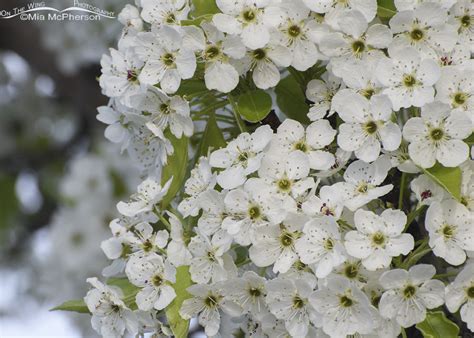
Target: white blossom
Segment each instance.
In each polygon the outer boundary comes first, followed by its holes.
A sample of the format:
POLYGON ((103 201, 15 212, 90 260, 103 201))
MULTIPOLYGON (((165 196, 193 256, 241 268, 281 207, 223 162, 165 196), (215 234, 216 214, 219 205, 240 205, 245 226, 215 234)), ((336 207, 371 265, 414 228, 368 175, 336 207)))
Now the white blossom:
POLYGON ((380 278, 380 283, 386 290, 383 294, 380 300, 379 307, 380 313, 383 317, 395 319, 403 327, 409 327, 424 320, 426 316, 426 309, 432 309, 442 305, 444 302, 444 285, 441 281, 430 279, 435 275, 436 271, 432 265, 422 264, 411 267, 408 271, 401 269, 395 269, 385 272, 380 278))
POLYGON ((414 240, 411 234, 402 233, 406 223, 406 216, 402 211, 389 209, 386 210, 379 216, 370 211, 360 209, 355 212, 354 220, 357 231, 350 231, 345 235, 344 242, 347 252, 354 257, 362 259, 362 264, 370 271, 389 267, 393 257, 399 256, 400 254, 407 255, 414 247, 414 240))
POLYGON ((433 202, 428 209, 425 221, 425 226, 429 233, 429 244, 435 255, 444 258, 450 265, 461 265, 466 259, 466 255, 465 250, 470 251, 474 251, 474 229, 473 225, 474 219, 473 213, 468 210, 463 204, 459 203, 451 199, 440 202, 433 202))
POLYGON ((469 155, 469 147, 462 140, 470 135, 473 130, 472 120, 462 111, 449 111, 449 106, 438 103, 433 103, 423 107, 421 113, 421 117, 414 117, 408 120, 403 129, 403 137, 410 142, 408 148, 411 159, 418 165, 424 168, 429 168, 435 165, 436 161, 447 167, 455 167, 459 165, 467 159, 469 155))

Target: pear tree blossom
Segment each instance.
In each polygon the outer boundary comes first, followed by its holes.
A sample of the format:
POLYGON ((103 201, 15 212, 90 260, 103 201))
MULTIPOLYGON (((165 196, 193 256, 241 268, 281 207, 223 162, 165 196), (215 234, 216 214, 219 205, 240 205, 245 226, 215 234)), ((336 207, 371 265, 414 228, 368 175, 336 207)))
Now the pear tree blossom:
MULTIPOLYGON (((401 0, 379 2, 375 0, 218 0, 214 2, 191 0, 143 0, 124 8, 118 19, 124 26, 117 48, 103 56, 99 85, 110 101, 99 108, 97 118, 106 125, 105 134, 140 171, 140 180, 131 184, 131 193, 116 193, 118 215, 114 215, 113 204, 102 203, 116 187, 108 181, 111 170, 100 161, 85 161, 61 189, 66 197, 89 199, 93 205, 80 210, 93 222, 95 209, 106 209, 111 233, 99 246, 110 262, 103 271, 103 283, 93 277, 81 311, 92 313, 91 326, 104 337, 120 337, 125 335, 188 336, 190 326, 198 322, 207 337, 394 337, 423 328, 422 321, 430 322, 439 311, 456 313, 446 318, 447 324, 436 321, 434 331, 459 326, 459 336, 468 336, 473 327, 474 177, 472 54, 472 2, 464 0, 435 1, 401 0)), ((73 214, 65 212, 58 222, 73 214)))

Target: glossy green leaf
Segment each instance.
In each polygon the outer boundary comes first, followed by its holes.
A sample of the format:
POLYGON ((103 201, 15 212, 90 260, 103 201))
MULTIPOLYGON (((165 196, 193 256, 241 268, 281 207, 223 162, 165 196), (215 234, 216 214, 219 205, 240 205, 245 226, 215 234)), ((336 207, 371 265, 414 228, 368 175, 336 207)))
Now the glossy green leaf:
POLYGON ((389 19, 395 15, 397 11, 393 0, 377 0, 378 7, 377 10, 377 15, 381 18, 385 19, 389 19))
POLYGON ((250 91, 243 94, 238 98, 237 104, 237 108, 238 112, 243 119, 250 122, 254 123, 258 122, 262 120, 270 113, 272 105, 272 101, 271 96, 264 91, 259 89, 259 90, 250 91))
POLYGON ((193 7, 194 7, 190 14, 192 18, 196 18, 210 14, 214 14, 220 12, 215 0, 192 0, 193 7))
POLYGON ((188 156, 188 138, 183 135, 179 140, 173 135, 168 130, 165 135, 173 145, 174 151, 172 155, 168 157, 167 162, 163 169, 161 180, 163 186, 168 180, 172 178, 172 182, 167 194, 164 197, 161 202, 161 206, 162 210, 165 210, 169 204, 180 190, 182 187, 186 176, 188 156))
POLYGON ((177 268, 176 277, 176 283, 172 285, 176 293, 176 297, 170 305, 166 309, 166 316, 173 332, 176 338, 184 338, 188 336, 189 324, 189 320, 185 320, 180 316, 179 311, 184 301, 185 300, 191 297, 191 296, 186 289, 193 284, 190 275, 189 270, 189 266, 181 266, 177 268))
POLYGON ((280 109, 286 116, 290 118, 298 121, 305 124, 309 124, 309 120, 307 114, 309 110, 309 106, 306 102, 306 98, 301 86, 295 78, 291 74, 279 82, 275 89, 275 92, 277 96, 277 104, 280 109))
POLYGON ((438 163, 431 168, 427 169, 423 169, 424 173, 427 175, 448 192, 455 198, 460 201, 461 195, 461 185, 462 173, 460 167, 444 167, 438 163))
POLYGON ((85 300, 80 299, 78 300, 70 300, 65 302, 60 305, 53 308, 49 311, 68 311, 82 313, 90 313, 84 301, 85 300))
POLYGON ((218 125, 214 114, 211 114, 208 119, 206 127, 203 134, 199 148, 198 157, 203 156, 207 156, 209 151, 212 151, 226 146, 226 142, 222 133, 218 125))
POLYGON ((433 312, 428 312, 426 318, 423 322, 417 324, 416 327, 422 333, 425 338, 454 338, 458 337, 459 331, 459 327, 453 322, 446 318, 444 312, 440 311, 433 312))

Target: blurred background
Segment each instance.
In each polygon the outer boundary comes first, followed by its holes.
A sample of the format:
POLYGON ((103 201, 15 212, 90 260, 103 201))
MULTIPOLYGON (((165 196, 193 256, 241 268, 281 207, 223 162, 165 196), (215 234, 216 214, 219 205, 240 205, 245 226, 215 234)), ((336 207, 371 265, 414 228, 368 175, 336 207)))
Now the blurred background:
MULTIPOLYGON (((99 275, 107 262, 99 246, 101 241, 109 236, 108 223, 114 216, 116 202, 134 190, 139 179, 138 171, 120 151, 103 137, 103 125, 96 120, 96 107, 107 104, 107 99, 101 95, 97 78, 100 74, 100 58, 107 48, 116 44, 121 28, 118 20, 103 18, 98 21, 26 21, 16 18, 0 19, 0 337, 22 336, 75 337, 95 337, 88 315, 48 311, 53 307, 69 299, 82 298, 87 290, 85 280, 88 276, 99 275)), ((121 0, 89 0, 90 5, 118 14, 127 1, 121 0)), ((29 5, 30 1, 15 0, 0 0, 0 11, 29 5)), ((72 0, 46 0, 43 5, 61 10, 74 5, 72 0)))

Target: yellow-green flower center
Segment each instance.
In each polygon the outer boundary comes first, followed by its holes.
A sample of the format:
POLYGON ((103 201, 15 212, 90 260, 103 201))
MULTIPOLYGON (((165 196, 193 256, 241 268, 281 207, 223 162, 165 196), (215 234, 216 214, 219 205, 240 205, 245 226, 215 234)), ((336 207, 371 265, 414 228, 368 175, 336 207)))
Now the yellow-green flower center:
POLYGON ((403 77, 403 84, 407 87, 411 88, 411 87, 415 86, 416 82, 416 78, 413 75, 407 74, 406 73, 403 77))
POLYGON ((352 43, 352 49, 355 54, 359 54, 363 52, 364 51, 366 47, 364 42, 360 40, 357 40, 352 43))
POLYGON ((293 299, 293 307, 296 309, 300 309, 304 307, 305 303, 305 301, 300 297, 299 296, 295 296, 293 299))
POLYGON ((416 290, 415 286, 411 285, 407 285, 403 290, 403 293, 404 297, 408 299, 413 297, 415 295, 416 291, 416 290))
POLYGON ((421 29, 417 28, 414 28, 410 33, 411 38, 416 41, 422 40, 424 36, 424 32, 421 29))
POLYGON ((211 45, 213 46, 209 46, 205 51, 205 57, 210 60, 212 60, 216 58, 220 55, 220 50, 217 46, 211 45))
POLYGON ((372 242, 377 245, 379 246, 384 244, 386 239, 384 234, 380 232, 376 232, 372 237, 372 242))
POLYGON ((291 37, 295 38, 299 36, 301 33, 301 28, 297 25, 293 25, 288 28, 288 33, 291 37))
POLYGON ((161 286, 163 282, 163 280, 161 276, 159 275, 154 275, 152 278, 152 284, 157 287, 161 286))
POLYGON ((376 122, 374 121, 368 121, 364 126, 364 130, 370 135, 371 135, 377 132, 378 127, 376 122))
POLYGON ((254 220, 254 219, 258 219, 261 215, 260 208, 257 206, 253 206, 249 208, 248 213, 249 217, 254 220))
POLYGON ((340 297, 340 302, 341 306, 345 307, 349 307, 353 305, 353 300, 347 296, 345 295, 340 297))
POLYGON ((442 129, 438 128, 435 128, 431 130, 430 133, 431 138, 435 141, 438 141, 442 139, 444 135, 444 131, 442 129))
POLYGON ((259 48, 259 49, 254 50, 252 53, 254 59, 258 60, 262 60, 266 57, 266 53, 264 49, 259 48))

